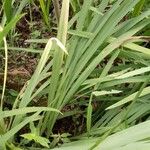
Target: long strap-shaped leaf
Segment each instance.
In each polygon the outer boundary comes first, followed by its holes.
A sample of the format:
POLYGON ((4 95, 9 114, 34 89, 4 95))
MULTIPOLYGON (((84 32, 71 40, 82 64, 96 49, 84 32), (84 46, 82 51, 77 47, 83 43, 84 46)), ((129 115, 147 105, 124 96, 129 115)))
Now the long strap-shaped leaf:
POLYGON ((69 92, 67 93, 66 98, 69 99, 70 99, 71 94, 72 96, 72 92, 74 93, 82 82, 88 77, 93 70, 98 64, 99 63, 109 54, 115 49, 121 45, 127 40, 131 38, 130 37, 145 26, 146 23, 147 25, 148 23, 149 22, 145 22, 145 24, 143 24, 142 24, 136 28, 128 32, 121 36, 117 40, 113 42, 104 49, 103 50, 88 66, 85 70, 80 76, 71 88, 69 92))
MULTIPOLYGON (((122 0, 118 0, 114 5, 110 11, 104 15, 102 20, 100 24, 96 24, 95 28, 95 32, 91 38, 87 39, 81 38, 78 42, 75 35, 72 39, 71 37, 71 42, 69 48, 69 53, 70 52, 72 56, 72 60, 69 60, 67 71, 63 79, 62 79, 58 89, 56 95, 50 91, 49 95, 53 94, 51 97, 51 101, 50 101, 55 108, 61 109, 65 104, 69 102, 70 99, 75 93, 81 85, 91 73, 98 64, 108 55, 115 49, 121 45, 126 41, 128 41, 131 37, 133 35, 141 29, 146 25, 149 23, 147 21, 142 23, 137 26, 136 26, 129 32, 128 32, 122 36, 118 37, 118 39, 105 48, 101 50, 99 55, 95 57, 92 56, 97 52, 98 49, 106 40, 108 38, 112 35, 115 27, 120 21, 139 1, 140 0, 124 0, 122 3, 122 0), (75 49, 70 51, 71 48, 75 49), (92 62, 90 60, 91 58, 92 62)), ((53 126, 55 121, 56 121, 57 114, 52 114, 50 119, 47 118, 46 120, 49 120, 49 132, 51 132, 53 126)), ((51 85, 52 87, 52 85, 55 87, 59 85, 52 84, 51 85)), ((70 59, 69 56, 68 59, 70 59)))
MULTIPOLYGON (((49 54, 52 47, 52 42, 55 41, 56 41, 57 45, 61 48, 58 50, 64 51, 66 54, 67 52, 65 48, 61 42, 56 38, 50 38, 44 50, 40 60, 36 69, 25 90, 25 91, 22 96, 21 100, 19 104, 19 108, 23 108, 25 107, 31 102, 32 98, 32 94, 33 94, 35 89, 37 85, 41 80, 41 74, 43 74, 42 70, 43 72, 45 65, 46 64, 48 59, 50 55, 49 54)), ((13 122, 13 123, 12 127, 16 125, 21 121, 22 117, 23 116, 16 116, 13 122)))
MULTIPOLYGON (((149 140, 150 130, 149 125, 150 127, 150 121, 146 121, 146 122, 140 124, 129 128, 121 131, 121 132, 116 133, 108 137, 94 148, 93 150, 136 150, 149 150, 150 145, 149 140)), ((63 145, 59 148, 55 148, 52 150, 77 150, 75 149, 82 150, 88 150, 99 140, 96 138, 86 138, 88 139, 77 141, 78 142, 73 142, 66 144, 63 145)))
MULTIPOLYGON (((48 103, 50 103, 54 98, 58 85, 59 78, 60 74, 61 66, 62 68, 63 60, 64 52, 63 52, 58 49, 60 49, 56 44, 55 47, 55 51, 54 55, 52 71, 51 84, 49 89, 50 89, 49 97, 48 99, 48 103)), ((58 35, 57 38, 61 41, 64 46, 65 46, 67 37, 68 20, 69 10, 69 0, 63 0, 62 9, 60 19, 59 23, 60 22, 58 31, 58 35)))
MULTIPOLYGON (((59 80, 60 80, 61 68, 63 64, 63 62, 64 52, 60 51, 60 46, 59 48, 56 44, 54 48, 55 49, 53 61, 52 72, 51 81, 49 89, 48 101, 48 105, 50 106, 55 96, 56 92, 58 88, 59 80)), ((67 35, 68 24, 69 8, 69 0, 63 0, 62 5, 61 14, 59 22, 59 26, 57 38, 59 39, 64 46, 66 45, 67 35)), ((47 122, 50 120, 49 117, 49 113, 47 113, 46 118, 45 116, 44 122, 42 126, 42 132, 44 131, 47 125, 49 126, 47 122)), ((49 133, 50 135, 50 132, 49 133)))

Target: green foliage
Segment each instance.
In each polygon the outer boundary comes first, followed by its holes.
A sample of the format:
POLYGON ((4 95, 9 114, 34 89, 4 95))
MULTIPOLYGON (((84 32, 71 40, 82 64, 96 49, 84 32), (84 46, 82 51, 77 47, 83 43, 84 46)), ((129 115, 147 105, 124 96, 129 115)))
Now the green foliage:
POLYGON ((11 10, 13 10, 12 7, 12 0, 5 0, 4 5, 4 9, 6 16, 8 22, 10 22, 13 11, 11 10))
POLYGON ((14 20, 14 16, 15 18, 16 16, 21 14, 23 9, 29 2, 29 0, 23 0, 16 4, 18 4, 18 5, 15 9, 14 5, 15 1, 13 0, 4 0, 3 4, 4 2, 4 10, 3 8, 4 12, 2 24, 5 25, 5 23, 9 23, 13 18, 14 20), (6 16, 6 20, 5 18, 6 16))
POLYGON ((133 16, 138 16, 141 12, 144 6, 145 0, 141 0, 135 7, 134 9, 133 16))
POLYGON ((50 27, 50 23, 49 10, 50 5, 51 1, 51 0, 46 1, 42 0, 39 1, 42 12, 44 20, 47 26, 50 27))
POLYGON ((5 27, 0 33, 0 43, 1 43, 3 39, 8 33, 9 31, 10 33, 10 30, 14 28, 16 24, 24 15, 24 14, 20 15, 19 15, 13 18, 5 27))
POLYGON ((32 133, 29 133, 21 135, 22 137, 30 141, 34 140, 37 144, 38 143, 44 147, 49 148, 48 143, 49 145, 49 140, 46 138, 36 135, 32 133))
MULTIPOLYGON (((149 134, 150 130, 149 125, 150 125, 150 121, 146 121, 146 122, 136 125, 125 130, 119 132, 108 137, 103 141, 95 147, 94 146, 93 150, 100 150, 98 149, 105 150, 128 150, 132 149, 135 150, 135 149, 139 150, 141 149, 148 150, 150 145, 149 141, 150 140, 145 138, 149 138, 149 134)), ((87 150, 91 148, 99 139, 95 138, 91 138, 93 139, 88 139, 82 140, 75 142, 70 143, 63 146, 59 148, 55 148, 54 150, 67 150, 71 149, 75 150, 77 149, 81 150, 85 149, 87 150)))
MULTIPOLYGON (((84 30, 87 28, 87 32, 92 32, 92 35, 87 39, 83 37, 75 36, 77 35, 73 36, 69 41, 69 47, 67 48, 69 51, 69 55, 65 59, 65 65, 63 73, 61 74, 60 66, 62 63, 62 57, 60 53, 54 56, 54 66, 52 72, 51 82, 49 92, 50 90, 49 96, 50 94, 49 104, 53 107, 59 109, 63 108, 66 104, 70 102, 71 98, 77 93, 79 88, 82 90, 80 87, 88 77, 92 73, 95 68, 104 58, 112 53, 120 46, 124 46, 124 43, 130 42, 132 40, 132 36, 148 24, 148 20, 141 17, 129 20, 128 23, 123 23, 114 29, 116 25, 117 25, 124 15, 126 15, 138 1, 135 1, 132 3, 128 1, 120 2, 122 1, 117 1, 114 5, 105 15, 101 16, 98 15, 93 12, 94 18, 90 23, 88 27, 86 27, 85 22, 86 18, 88 15, 88 11, 90 7, 90 2, 85 2, 80 12, 82 15, 78 17, 77 22, 77 27, 76 32, 84 30), (107 39, 112 36, 117 37, 111 42, 104 47, 102 47, 102 44, 107 43, 107 39), (114 31, 120 33, 117 35, 115 35, 114 31), (123 30, 123 33, 118 32, 123 30), (98 56, 93 54, 98 53, 98 56), (132 4, 129 7, 129 3, 132 4), (54 76, 52 75, 54 71, 54 76), (56 62, 57 59, 57 64, 56 62)), ((47 117, 45 123, 49 120, 49 124, 48 129, 50 134, 57 117, 56 113, 55 115, 49 117, 51 118, 47 117)), ((104 11, 104 8, 99 7, 104 11)))
MULTIPOLYGON (((148 46, 143 45, 149 40, 149 37, 143 35, 150 22, 150 11, 141 12, 145 1, 135 0, 118 0, 114 1, 104 0, 99 1, 85 0, 81 1, 77 0, 62 0, 61 14, 59 11, 58 1, 53 1, 55 13, 58 24, 57 33, 57 37, 45 39, 30 39, 26 41, 29 44, 35 43, 36 45, 46 43, 44 50, 35 51, 34 49, 17 47, 10 45, 9 49, 13 49, 21 51, 40 53, 40 58, 36 68, 29 81, 27 81, 15 100, 10 110, 5 110, 7 106, 3 105, 7 98, 1 100, 0 121, 0 143, 1 149, 15 149, 15 144, 23 148, 29 145, 28 149, 37 150, 43 147, 50 148, 57 150, 82 149, 123 150, 140 149, 149 150, 150 126, 149 116, 150 106, 150 89, 149 85, 150 77, 150 52, 148 46), (67 116, 72 116, 80 112, 87 123, 84 122, 86 129, 74 137, 64 131, 64 133, 52 134, 56 121, 67 116), (84 107, 84 110, 70 110, 64 112, 64 116, 59 116, 64 107, 69 105, 70 106, 84 107), (43 100, 43 96, 46 102, 45 107, 40 106, 36 107, 33 102, 37 101, 40 105, 43 100), (23 128, 27 129, 26 134, 18 132, 23 128), (20 144, 16 141, 17 136, 22 136, 20 144), (62 143, 68 143, 63 145, 59 148, 53 148, 62 143), (28 132, 28 125, 29 123, 31 132, 28 132), (129 13, 131 18, 127 17, 129 13), (70 5, 72 9, 69 11, 70 5), (130 14, 133 14, 132 18, 130 14)), ((14 9, 15 3, 5 0, 4 6, 3 27, 0 33, 0 42, 5 41, 4 48, 1 46, 7 53, 7 47, 6 38, 9 32, 14 28, 16 24, 23 16, 21 13, 23 9, 29 1, 23 0, 17 3, 18 7, 14 9)), ((51 1, 40 0, 39 3, 48 30, 50 27, 49 9, 51 1)), ((5 89, 6 81, 3 87, 3 92, 5 89)), ((5 77, 7 74, 7 69, 5 69, 5 77)), ((70 125, 73 123, 69 120, 70 125)), ((32 33, 37 33, 36 30, 32 33)))

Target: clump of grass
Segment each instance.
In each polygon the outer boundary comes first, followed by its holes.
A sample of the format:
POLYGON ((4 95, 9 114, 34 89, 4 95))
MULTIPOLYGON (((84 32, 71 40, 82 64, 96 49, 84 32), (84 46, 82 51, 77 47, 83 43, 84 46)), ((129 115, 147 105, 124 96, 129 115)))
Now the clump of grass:
MULTIPOLYGON (((42 53, 36 69, 30 80, 28 81, 20 92, 13 105, 11 110, 4 110, 1 105, 0 126, 0 140, 3 150, 7 147, 12 148, 12 143, 15 143, 15 135, 18 134, 19 130, 28 124, 30 124, 31 133, 27 133, 21 136, 25 138, 21 143, 20 146, 26 146, 25 141, 29 141, 34 140, 32 147, 37 148, 38 143, 43 146, 52 148, 58 144, 60 139, 68 137, 65 135, 60 135, 49 143, 50 138, 53 134, 53 129, 62 109, 67 105, 75 105, 87 107, 82 113, 86 119, 86 128, 82 134, 78 136, 69 139, 78 141, 72 142, 57 149, 63 150, 72 149, 100 149, 105 150, 120 149, 134 149, 138 145, 139 149, 143 148, 146 149, 150 146, 149 141, 149 135, 150 131, 149 124, 149 100, 150 90, 149 83, 150 79, 149 75, 150 69, 150 65, 149 61, 150 55, 149 49, 143 46, 143 43, 148 41, 149 37, 138 35, 142 30, 149 25, 149 20, 150 10, 140 13, 141 9, 137 11, 135 17, 124 19, 129 14, 133 14, 132 10, 140 4, 140 0, 120 0, 114 1, 110 4, 110 0, 103 0, 95 6, 92 0, 84 0, 82 6, 79 1, 71 1, 71 5, 74 10, 75 15, 69 20, 69 10, 70 4, 69 0, 63 0, 57 32, 57 37, 48 39, 34 39, 28 40, 28 42, 43 43, 47 43, 45 49, 42 53), (31 103, 35 99, 39 99, 39 104, 42 96, 46 96, 47 101, 46 107, 36 107, 31 103), (98 104, 95 109, 93 103, 98 104), (9 118, 6 123, 5 118, 9 118)), ((7 11, 6 15, 8 20, 8 24, 4 28, 0 35, 1 43, 3 39, 10 30, 12 25, 14 26, 21 16, 14 19, 10 19, 7 11)), ((45 1, 40 1, 42 10, 46 24, 49 25, 48 17, 49 13, 45 1)), ((71 110, 66 116, 72 116, 71 110)), ((10 3, 9 8, 12 9, 10 3)))

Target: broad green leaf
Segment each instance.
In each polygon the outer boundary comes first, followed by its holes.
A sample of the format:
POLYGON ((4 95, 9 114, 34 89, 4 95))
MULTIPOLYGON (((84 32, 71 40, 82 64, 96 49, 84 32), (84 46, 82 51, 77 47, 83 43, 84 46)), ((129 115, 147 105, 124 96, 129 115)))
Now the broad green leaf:
POLYGON ((30 141, 34 140, 37 144, 38 143, 44 147, 49 148, 49 145, 47 145, 51 142, 46 138, 42 137, 32 133, 27 133, 20 136, 30 141))

